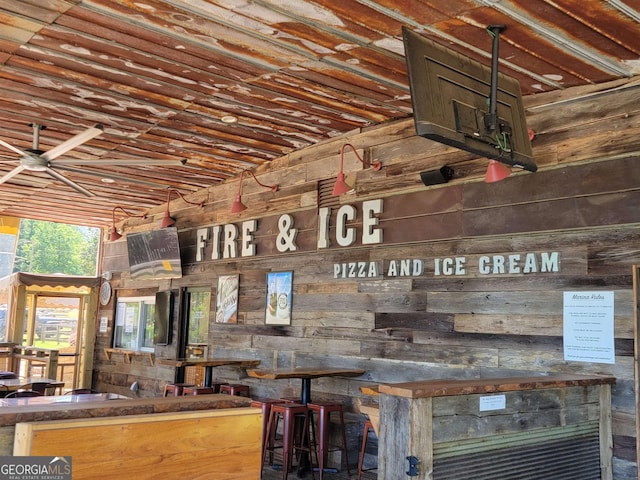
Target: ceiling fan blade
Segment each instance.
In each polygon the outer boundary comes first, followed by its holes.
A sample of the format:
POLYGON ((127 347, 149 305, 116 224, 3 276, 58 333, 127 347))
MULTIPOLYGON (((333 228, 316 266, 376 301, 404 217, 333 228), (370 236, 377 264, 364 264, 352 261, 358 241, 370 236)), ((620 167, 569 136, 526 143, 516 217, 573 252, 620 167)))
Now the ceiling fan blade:
POLYGON ((7 148, 8 149, 22 156, 24 156, 28 154, 24 151, 0 139, 0 144, 7 148))
POLYGON ((104 129, 101 125, 97 125, 80 133, 42 154, 41 158, 50 161, 80 145, 103 133, 104 129))
POLYGON ((167 188, 167 185, 154 182, 150 182, 108 172, 104 172, 89 170, 82 168, 77 168, 69 166, 56 164, 56 169, 103 178, 108 178, 125 182, 143 185, 156 188, 167 188))
POLYGON ((1 178, 0 179, 0 184, 1 184, 22 172, 25 168, 24 166, 20 165, 19 165, 12 170, 6 174, 1 178))
POLYGON ((54 170, 48 167, 45 170, 49 175, 64 183, 78 192, 90 197, 96 196, 93 193, 65 177, 54 170))
POLYGON ((54 162, 55 166, 66 165, 78 165, 90 166, 94 165, 123 166, 181 166, 186 164, 186 160, 167 160, 141 159, 78 159, 66 158, 64 159, 60 159, 54 162))

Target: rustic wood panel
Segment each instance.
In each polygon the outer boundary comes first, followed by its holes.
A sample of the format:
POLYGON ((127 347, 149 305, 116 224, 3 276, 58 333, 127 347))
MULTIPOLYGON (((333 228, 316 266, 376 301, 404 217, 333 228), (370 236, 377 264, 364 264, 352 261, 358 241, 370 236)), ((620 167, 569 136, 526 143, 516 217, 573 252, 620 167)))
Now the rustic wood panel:
POLYGON ((158 468, 170 475, 200 478, 209 475, 222 479, 260 478, 262 417, 260 412, 253 408, 236 408, 193 413, 188 412, 148 415, 28 423, 16 424, 14 455, 57 456, 71 456, 73 460, 73 476, 80 479, 98 478, 111 479, 121 478, 123 469, 136 478, 157 478, 158 468), (82 437, 82 442, 68 442, 70 436, 82 437))

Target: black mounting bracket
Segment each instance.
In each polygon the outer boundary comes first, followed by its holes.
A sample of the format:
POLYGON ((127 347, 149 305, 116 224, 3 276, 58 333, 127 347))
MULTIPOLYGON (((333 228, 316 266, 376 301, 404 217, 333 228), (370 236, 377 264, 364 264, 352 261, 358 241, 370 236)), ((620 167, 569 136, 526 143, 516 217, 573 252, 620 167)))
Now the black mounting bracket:
POLYGON ((409 464, 409 469, 406 473, 406 475, 415 477, 419 475, 419 470, 418 466, 420 462, 420 461, 417 457, 413 456, 407 456, 406 459, 408 460, 409 464))
POLYGON ((490 89, 489 106, 489 110, 484 119, 485 129, 489 134, 495 132, 498 128, 497 100, 498 82, 499 47, 499 35, 507 28, 503 25, 492 25, 486 28, 493 37, 492 48, 491 82, 490 89))

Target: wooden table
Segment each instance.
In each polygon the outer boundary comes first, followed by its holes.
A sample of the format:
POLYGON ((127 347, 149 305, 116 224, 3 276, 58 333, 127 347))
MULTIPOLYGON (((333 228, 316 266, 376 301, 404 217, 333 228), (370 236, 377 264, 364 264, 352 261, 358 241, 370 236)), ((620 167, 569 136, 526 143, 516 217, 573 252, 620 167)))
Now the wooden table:
POLYGON ((122 399, 127 399, 128 397, 112 393, 98 393, 94 394, 64 395, 16 398, 10 398, 0 399, 0 407, 32 406, 37 405, 55 405, 62 406, 75 403, 97 402, 109 400, 122 399))
POLYGON ((298 378, 302 379, 300 399, 301 403, 305 405, 311 401, 311 379, 323 377, 338 376, 352 377, 361 375, 365 373, 363 369, 343 368, 327 368, 322 367, 318 368, 303 368, 281 369, 256 369, 248 370, 247 373, 250 377, 269 380, 298 378))
POLYGON ((9 392, 17 390, 24 386, 34 383, 48 383, 50 388, 60 388, 64 387, 65 383, 56 379, 36 377, 21 377, 23 378, 10 379, 6 379, 0 380, 0 388, 5 387, 9 392))
POLYGON ((201 366, 205 367, 205 379, 204 386, 211 387, 213 378, 213 368, 221 366, 235 366, 244 368, 249 367, 254 367, 260 365, 260 360, 256 359, 228 358, 179 358, 169 359, 161 358, 156 360, 160 364, 173 366, 177 368, 192 366, 201 366))

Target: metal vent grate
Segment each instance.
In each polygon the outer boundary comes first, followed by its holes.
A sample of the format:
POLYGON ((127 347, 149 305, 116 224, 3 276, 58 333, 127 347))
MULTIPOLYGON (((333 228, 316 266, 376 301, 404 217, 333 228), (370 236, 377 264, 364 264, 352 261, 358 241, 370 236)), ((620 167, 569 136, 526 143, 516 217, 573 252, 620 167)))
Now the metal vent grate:
POLYGON ((332 194, 333 188, 336 180, 334 176, 333 178, 321 180, 318 183, 318 207, 327 207, 332 208, 340 206, 340 196, 333 196, 332 194))
POLYGON ((554 429, 549 429, 548 439, 538 438, 538 442, 495 449, 486 449, 478 453, 466 453, 462 455, 443 455, 434 457, 433 480, 601 480, 599 438, 597 430, 578 437, 557 439, 554 429))

